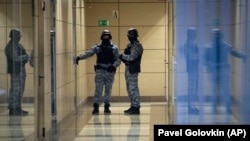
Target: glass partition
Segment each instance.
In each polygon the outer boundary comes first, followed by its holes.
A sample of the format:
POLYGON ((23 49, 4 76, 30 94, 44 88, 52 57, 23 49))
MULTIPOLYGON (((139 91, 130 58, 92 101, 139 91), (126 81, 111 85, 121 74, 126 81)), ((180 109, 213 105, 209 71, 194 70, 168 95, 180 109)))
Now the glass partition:
POLYGON ((32 0, 9 0, 7 1, 0 1, 0 37, 0 50, 1 62, 0 75, 1 79, 0 84, 0 138, 4 140, 35 140, 35 133, 34 135, 35 128, 34 99, 35 95, 34 90, 34 36, 33 28, 34 30, 33 15, 33 5, 32 0))
POLYGON ((242 113, 249 113, 249 109, 243 107, 248 107, 244 99, 249 97, 246 93, 247 88, 246 84, 250 77, 245 73, 249 64, 247 57, 249 53, 246 48, 246 36, 249 29, 247 21, 247 1, 242 0, 238 1, 218 0, 211 1, 207 0, 203 1, 181 0, 176 0, 176 26, 176 58, 177 62, 176 67, 176 84, 175 88, 176 100, 176 124, 218 124, 247 123, 243 120, 247 115, 242 113), (239 114, 239 111, 245 111, 243 112, 239 114))

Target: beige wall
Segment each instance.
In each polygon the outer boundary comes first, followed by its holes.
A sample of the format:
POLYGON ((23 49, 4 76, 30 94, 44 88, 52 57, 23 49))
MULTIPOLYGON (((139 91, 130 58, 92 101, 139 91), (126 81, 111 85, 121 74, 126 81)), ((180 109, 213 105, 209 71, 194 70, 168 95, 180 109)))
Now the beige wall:
MULTIPOLYGON (((86 50, 86 37, 85 18, 85 5, 84 0, 78 0, 76 6, 76 15, 75 19, 76 23, 75 29, 76 31, 75 36, 76 34, 76 39, 75 43, 76 47, 74 56, 78 55, 82 50, 86 50)), ((86 99, 88 96, 88 92, 87 94, 88 89, 87 72, 87 66, 86 62, 81 62, 80 65, 76 66, 76 71, 77 75, 76 80, 77 78, 77 85, 76 83, 77 89, 76 87, 77 97, 77 105, 83 103, 86 99)))
MULTIPOLYGON (((46 136, 45 138, 49 139, 52 125, 51 124, 52 119, 51 110, 51 104, 52 100, 51 96, 52 92, 51 81, 52 76, 51 73, 51 46, 50 34, 51 30, 54 30, 56 34, 56 65, 55 63, 56 71, 56 108, 57 112, 56 119, 59 124, 62 120, 75 110, 74 104, 75 88, 75 66, 73 65, 73 61, 74 51, 75 47, 73 37, 73 14, 72 16, 73 9, 72 0, 62 1, 64 0, 57 0, 55 8, 57 12, 53 13, 53 6, 50 0, 45 0, 45 11, 43 11, 38 7, 41 7, 41 1, 34 4, 38 6, 35 12, 35 18, 36 26, 35 30, 36 36, 37 46, 35 54, 36 64, 35 70, 36 76, 35 82, 40 82, 43 84, 36 84, 37 92, 38 95, 35 101, 37 104, 36 113, 38 138, 42 138, 43 127, 46 131, 46 136), (53 25, 53 15, 55 15, 55 25, 53 25), (40 76, 44 76, 44 78, 39 80, 38 77, 40 76)), ((77 32, 77 34, 82 34, 81 32, 77 32)))
MULTIPOLYGON (((86 12, 86 45, 87 45, 86 49, 88 49, 94 44, 100 42, 100 36, 103 29, 108 29, 112 32, 113 40, 112 38, 113 43, 117 44, 120 49, 120 53, 123 53, 124 49, 128 42, 127 35, 126 37, 128 28, 133 27, 137 28, 139 33, 139 39, 142 44, 144 48, 144 53, 142 59, 142 71, 139 76, 139 84, 141 96, 165 96, 167 92, 166 87, 168 84, 168 80, 166 76, 166 67, 168 67, 165 63, 169 61, 166 49, 167 50, 173 46, 166 46, 166 40, 172 33, 167 31, 167 15, 166 17, 167 4, 163 2, 155 1, 151 0, 129 1, 118 1, 116 0, 107 2, 97 1, 96 0, 91 2, 87 2, 85 10, 86 12), (98 21, 103 19, 108 20, 109 22, 109 26, 103 27, 98 25, 98 21), (118 18, 113 18, 113 10, 118 11, 118 18)), ((124 74, 124 64, 121 64, 116 74, 112 92, 112 96, 127 96, 124 74)), ((88 88, 89 88, 87 92, 89 96, 93 96, 94 92, 94 71, 93 66, 95 63, 95 56, 90 59, 86 60, 87 61, 81 61, 80 66, 84 62, 87 64, 88 88)), ((81 50, 80 53, 84 52, 86 50, 81 50)))
POLYGON ((233 107, 236 114, 235 115, 236 117, 241 119, 241 120, 245 119, 245 123, 249 117, 246 113, 250 110, 247 105, 250 97, 249 98, 249 93, 250 87, 249 89, 250 76, 248 72, 250 67, 249 62, 250 49, 249 46, 250 42, 249 38, 250 34, 250 21, 249 23, 250 15, 250 11, 249 6, 250 8, 250 3, 245 1, 235 1, 234 7, 232 8, 236 11, 234 11, 234 31, 235 29, 234 38, 234 42, 233 46, 242 51, 246 54, 247 58, 245 61, 235 58, 232 59, 232 75, 233 85, 232 85, 234 100, 236 106, 233 107), (244 8, 240 7, 243 6, 244 8))
MULTIPOLYGON (((5 98, 7 98, 9 94, 10 84, 10 77, 7 73, 7 64, 6 57, 4 51, 4 49, 9 40, 10 40, 9 35, 10 30, 14 28, 19 28, 21 32, 22 36, 21 41, 20 39, 20 44, 22 44, 26 50, 28 54, 31 54, 31 50, 32 50, 34 46, 33 37, 33 29, 32 10, 32 6, 30 0, 25 0, 27 1, 21 1, 20 3, 16 3, 4 1, 0 1, 0 55, 0 59, 1 57, 0 65, 1 63, 0 76, 1 80, 0 84, 0 88, 5 90, 6 92, 5 98)), ((26 97, 34 97, 34 76, 33 69, 28 63, 26 66, 27 75, 24 94, 24 100, 25 98, 26 97)), ((3 98, 1 98, 2 102, 3 98)), ((7 99, 4 100, 7 101, 7 99)))

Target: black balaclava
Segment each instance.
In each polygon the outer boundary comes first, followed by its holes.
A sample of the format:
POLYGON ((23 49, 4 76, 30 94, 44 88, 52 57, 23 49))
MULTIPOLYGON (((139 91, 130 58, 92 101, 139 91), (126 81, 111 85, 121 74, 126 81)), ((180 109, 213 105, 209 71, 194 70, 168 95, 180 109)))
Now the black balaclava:
POLYGON ((111 41, 110 41, 112 38, 112 36, 109 30, 104 30, 102 33, 101 37, 102 43, 102 45, 107 46, 111 44, 111 41))
POLYGON ((128 39, 131 43, 137 40, 137 37, 128 37, 128 39))
POLYGON ((107 46, 111 44, 110 39, 102 39, 102 45, 107 46))
POLYGON ((138 33, 138 32, 135 28, 131 28, 128 30, 127 37, 128 35, 128 39, 132 44, 132 42, 137 41, 138 33))

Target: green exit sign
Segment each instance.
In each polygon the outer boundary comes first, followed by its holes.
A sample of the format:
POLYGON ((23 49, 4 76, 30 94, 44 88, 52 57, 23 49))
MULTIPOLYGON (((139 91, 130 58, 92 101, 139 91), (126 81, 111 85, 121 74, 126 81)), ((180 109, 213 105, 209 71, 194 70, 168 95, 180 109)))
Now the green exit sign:
POLYGON ((98 26, 109 26, 109 21, 107 20, 99 20, 98 22, 98 26))

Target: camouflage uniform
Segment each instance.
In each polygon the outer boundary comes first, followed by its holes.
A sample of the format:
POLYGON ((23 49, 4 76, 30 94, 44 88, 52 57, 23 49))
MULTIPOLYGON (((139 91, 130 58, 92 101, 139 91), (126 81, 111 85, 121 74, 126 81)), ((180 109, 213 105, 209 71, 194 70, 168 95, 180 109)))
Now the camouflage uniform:
MULTIPOLYGON (((114 44, 111 42, 107 43, 103 43, 104 41, 100 44, 95 44, 91 49, 84 53, 79 55, 77 58, 80 60, 86 59, 96 54, 97 58, 95 67, 95 74, 96 72, 95 79, 95 84, 94 105, 95 110, 94 108, 93 114, 95 114, 99 113, 99 110, 97 110, 99 106, 101 95, 102 97, 103 88, 105 88, 104 94, 104 100, 106 112, 104 113, 110 113, 108 108, 110 104, 110 100, 113 82, 114 82, 114 77, 116 70, 116 68, 120 65, 121 61, 119 59, 119 51, 118 46, 114 44)), ((109 32, 104 30, 104 32, 101 37, 101 40, 105 34, 109 35, 111 40, 111 38, 112 38, 110 33, 109 32)))
POLYGON ((138 75, 141 70, 141 59, 143 52, 143 47, 142 45, 137 38, 138 36, 137 30, 133 28, 132 27, 129 31, 128 36, 130 36, 130 31, 131 33, 136 35, 131 35, 136 37, 130 41, 132 42, 129 43, 124 51, 124 54, 121 54, 120 59, 124 62, 126 66, 125 68, 125 72, 126 86, 129 98, 131 103, 131 107, 128 110, 124 111, 126 115, 127 114, 139 114, 140 102, 140 94, 138 86, 138 75), (135 111, 137 112, 132 112, 135 111))
POLYGON ((22 110, 22 106, 21 106, 25 85, 26 75, 25 64, 28 62, 29 58, 28 53, 27 55, 26 51, 22 45, 18 43, 20 39, 21 35, 19 30, 12 30, 10 34, 10 38, 12 38, 8 43, 5 49, 5 53, 7 58, 7 72, 10 74, 11 78, 11 83, 9 101, 9 105, 10 115, 16 115, 27 114, 27 112, 22 110))
MULTIPOLYGON (((95 79, 95 83, 96 87, 95 92, 94 103, 99 103, 101 95, 102 95, 103 87, 105 87, 105 95, 104 102, 106 103, 110 103, 110 98, 112 86, 114 79, 115 72, 109 72, 104 68, 108 68, 110 66, 118 67, 120 63, 119 58, 119 51, 118 47, 114 44, 111 43, 111 45, 107 46, 107 50, 109 48, 111 52, 114 55, 112 59, 113 59, 113 62, 111 63, 101 62, 103 63, 96 62, 95 69, 96 74, 95 79), (100 70, 98 67, 98 66, 100 66, 100 70), (104 69, 101 68, 102 66, 104 69)), ((80 59, 85 59, 94 55, 94 54, 98 54, 97 55, 103 51, 105 47, 104 46, 100 44, 101 45, 94 45, 90 50, 83 54, 79 55, 80 59)), ((106 59, 104 55, 103 57, 96 59, 104 60, 106 59)))

